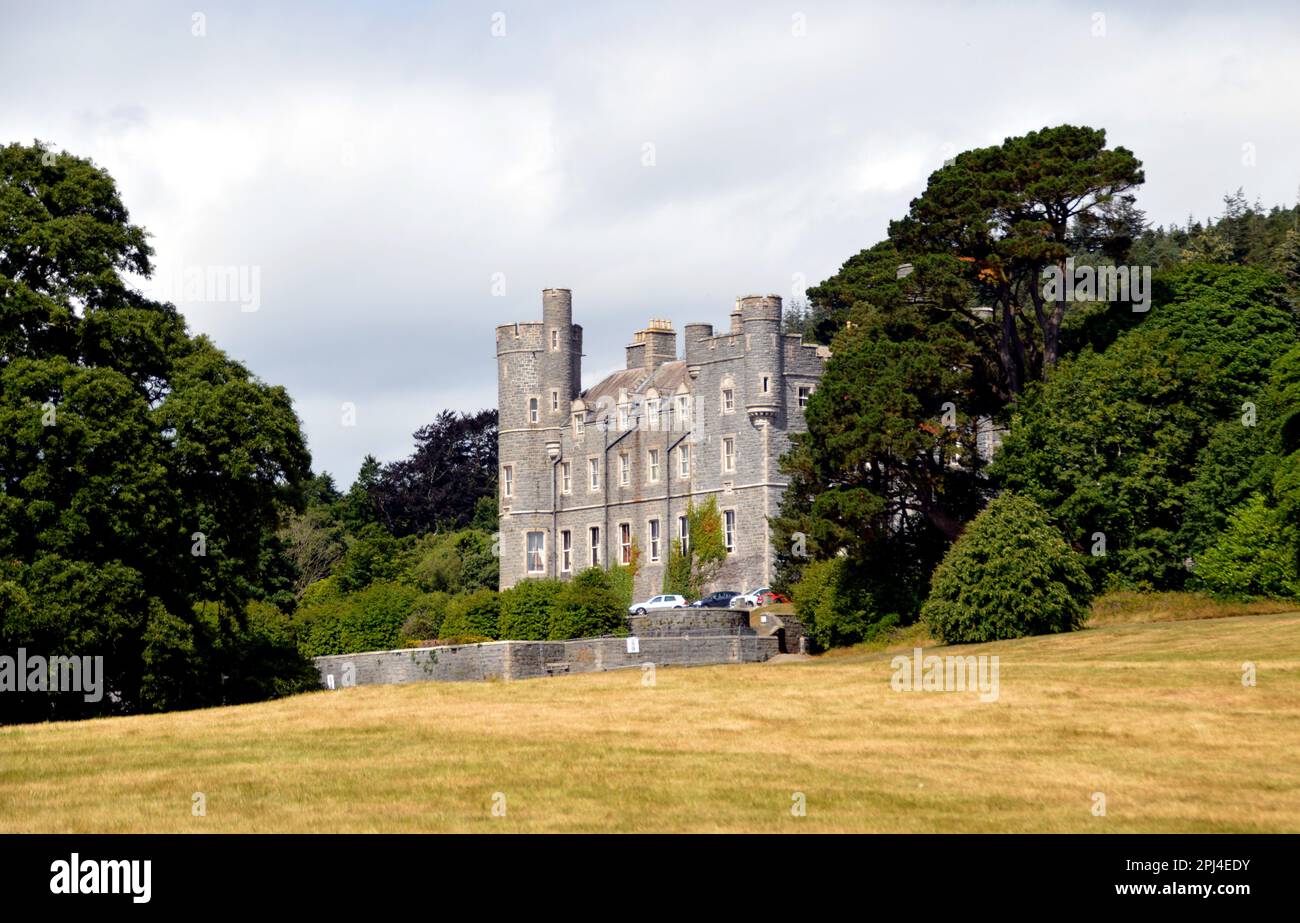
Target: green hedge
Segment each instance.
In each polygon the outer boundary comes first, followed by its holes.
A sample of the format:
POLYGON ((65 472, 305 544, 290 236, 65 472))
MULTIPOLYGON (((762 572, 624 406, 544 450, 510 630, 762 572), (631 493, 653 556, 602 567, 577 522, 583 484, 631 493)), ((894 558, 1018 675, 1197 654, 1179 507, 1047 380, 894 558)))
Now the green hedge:
POLYGON ((615 585, 617 581, 609 572, 595 566, 582 572, 564 584, 553 600, 550 611, 548 639, 559 640, 606 635, 623 635, 627 633, 625 616, 626 608, 621 601, 622 595, 615 585))
POLYGON ((494 639, 500 638, 499 617, 500 595, 493 590, 482 589, 454 596, 448 605, 446 616, 440 628, 439 638, 478 636, 494 639))
POLYGON ((394 583, 376 583, 359 592, 322 599, 313 605, 300 607, 296 617, 299 627, 299 645, 305 655, 313 656, 393 649, 400 647, 402 642, 401 631, 423 594, 411 587, 394 583))
POLYGON ((544 580, 531 579, 522 581, 512 588, 502 591, 500 595, 500 635, 501 639, 526 640, 545 640, 549 635, 550 614, 553 603, 563 588, 563 582, 554 579, 544 580))

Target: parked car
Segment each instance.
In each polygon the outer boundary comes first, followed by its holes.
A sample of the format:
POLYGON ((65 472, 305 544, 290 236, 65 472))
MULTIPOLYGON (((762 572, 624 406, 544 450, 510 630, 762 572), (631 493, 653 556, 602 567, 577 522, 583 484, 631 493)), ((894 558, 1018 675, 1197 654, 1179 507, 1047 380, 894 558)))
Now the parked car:
POLYGON ((785 595, 769 590, 758 597, 758 607, 782 603, 789 603, 790 599, 785 595))
POLYGON ((704 608, 730 608, 733 601, 739 594, 734 591, 716 591, 690 604, 691 607, 704 608))
POLYGON ((670 595, 666 594, 653 597, 647 601, 633 604, 628 609, 629 613, 637 615, 645 615, 648 611, 668 609, 680 609, 686 606, 686 599, 680 595, 670 595))
POLYGON ((756 608, 760 604, 759 601, 763 594, 771 592, 771 588, 765 586, 750 591, 742 595, 734 601, 734 605, 738 607, 756 608))

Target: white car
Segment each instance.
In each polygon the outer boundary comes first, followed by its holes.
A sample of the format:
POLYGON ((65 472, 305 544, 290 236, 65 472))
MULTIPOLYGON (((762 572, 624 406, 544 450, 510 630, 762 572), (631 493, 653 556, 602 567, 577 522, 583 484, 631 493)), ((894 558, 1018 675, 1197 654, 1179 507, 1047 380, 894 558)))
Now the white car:
POLYGON ((765 594, 770 592, 772 588, 764 586, 756 589, 735 598, 732 603, 732 607, 755 608, 759 605, 759 599, 765 594))
POLYGON ((649 611, 655 610, 684 608, 687 604, 685 598, 680 595, 660 595, 640 603, 635 603, 629 607, 629 613, 637 615, 644 615, 649 611))

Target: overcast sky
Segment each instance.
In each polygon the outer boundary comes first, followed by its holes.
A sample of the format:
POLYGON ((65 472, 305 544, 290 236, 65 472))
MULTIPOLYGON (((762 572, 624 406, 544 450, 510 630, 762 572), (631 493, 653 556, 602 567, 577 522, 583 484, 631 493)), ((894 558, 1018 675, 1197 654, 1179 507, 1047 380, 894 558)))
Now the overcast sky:
POLYGON ((540 289, 568 286, 585 336, 584 385, 623 364, 623 345, 651 317, 724 324, 735 296, 751 292, 791 294, 834 273, 847 257, 878 241, 947 156, 1063 122, 1101 127, 1144 162, 1147 180, 1138 201, 1155 224, 1218 215, 1224 193, 1239 188, 1268 205, 1295 203, 1300 179, 1300 4, 1176 3, 776 3, 355 3, 71 3, 0 0, 0 142, 40 140, 92 159, 115 176, 133 220, 152 232, 159 270, 151 289, 179 303, 191 327, 294 396, 318 469, 348 485, 367 451, 389 461, 410 453, 412 432, 443 408, 471 410, 495 404, 494 324, 540 318, 540 289), (184 267, 256 267, 261 305, 186 301, 174 281, 184 267), (356 405, 355 426, 342 426, 342 403, 356 405))

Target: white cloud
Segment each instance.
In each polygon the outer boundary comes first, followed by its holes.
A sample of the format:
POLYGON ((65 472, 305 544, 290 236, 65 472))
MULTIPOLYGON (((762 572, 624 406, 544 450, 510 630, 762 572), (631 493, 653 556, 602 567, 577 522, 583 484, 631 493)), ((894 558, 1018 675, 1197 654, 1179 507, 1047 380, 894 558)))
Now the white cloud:
POLYGON ((102 164, 117 178, 133 218, 153 232, 160 265, 253 265, 261 269, 262 307, 252 314, 225 303, 184 306, 191 325, 296 397, 318 465, 348 482, 366 451, 391 459, 409 450, 411 432, 444 406, 472 410, 493 399, 492 326, 537 315, 543 286, 571 286, 592 373, 619 361, 627 337, 651 315, 724 324, 734 295, 752 291, 789 292, 795 272, 814 285, 883 234, 946 156, 1051 123, 1097 124, 1145 161, 1148 179, 1139 201, 1157 223, 1216 213, 1223 194, 1240 186, 1269 204, 1292 202, 1300 179, 1294 154, 1300 140, 1300 61, 1291 51, 1300 15, 1292 4, 1223 10, 1209 3, 1108 11, 1105 37, 1092 36, 1092 10, 1071 3, 890 6, 827 3, 806 7, 806 32, 796 36, 788 5, 529 5, 509 10, 506 38, 491 37, 492 4, 441 7, 387 3, 280 11, 248 1, 209 10, 206 38, 190 35, 191 5, 161 1, 124 7, 19 5, 4 12, 0 44, 0 140, 48 139, 102 164), (358 402, 358 427, 339 429, 337 404, 358 402), (506 276, 508 297, 491 296, 492 275, 506 276), (656 164, 642 166, 643 143, 655 143, 656 164), (1247 141, 1258 150, 1254 167, 1241 163, 1247 141))

